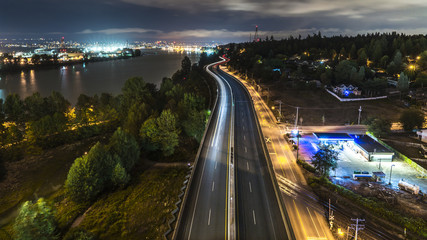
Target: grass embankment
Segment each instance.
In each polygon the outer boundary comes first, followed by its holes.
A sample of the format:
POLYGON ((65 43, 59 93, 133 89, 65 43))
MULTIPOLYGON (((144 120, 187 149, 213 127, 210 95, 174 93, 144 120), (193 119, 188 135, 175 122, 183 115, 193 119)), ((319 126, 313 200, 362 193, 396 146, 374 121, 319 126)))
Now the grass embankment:
POLYGON ((74 220, 79 216, 84 213, 78 228, 83 228, 95 234, 100 239, 162 239, 164 233, 167 229, 167 222, 171 216, 171 212, 175 207, 174 203, 178 200, 178 195, 188 169, 184 167, 152 167, 144 171, 140 169, 138 174, 135 174, 129 186, 123 189, 112 192, 101 197, 95 202, 91 206, 83 204, 79 205, 67 199, 63 190, 60 191, 50 199, 55 203, 57 210, 57 218, 60 227, 64 229, 71 225, 74 220))
POLYGON ((102 136, 88 139, 71 144, 69 144, 45 151, 42 155, 36 156, 28 156, 18 161, 5 163, 7 174, 4 180, 0 182, 0 225, 6 223, 6 216, 9 211, 23 202, 28 200, 32 200, 38 197, 45 197, 54 192, 64 183, 68 173, 69 168, 76 158, 82 155, 89 150, 92 145, 103 138, 102 136))

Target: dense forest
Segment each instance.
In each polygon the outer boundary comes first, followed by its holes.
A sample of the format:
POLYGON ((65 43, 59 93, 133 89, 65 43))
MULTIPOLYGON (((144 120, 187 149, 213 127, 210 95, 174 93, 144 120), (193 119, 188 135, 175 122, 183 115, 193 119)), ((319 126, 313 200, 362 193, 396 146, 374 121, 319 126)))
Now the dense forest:
POLYGON ((407 91, 411 88, 419 88, 427 84, 427 39, 425 35, 408 35, 392 33, 379 33, 353 36, 341 36, 325 37, 318 33, 303 38, 300 36, 296 38, 292 36, 286 39, 276 40, 272 36, 260 41, 225 45, 230 60, 230 66, 249 77, 256 79, 262 82, 277 81, 283 81, 288 83, 289 87, 306 88, 313 87, 313 83, 309 85, 308 80, 319 80, 324 85, 354 84, 363 90, 365 95, 384 94, 386 89, 390 84, 389 80, 394 81, 394 87, 401 91, 407 91))

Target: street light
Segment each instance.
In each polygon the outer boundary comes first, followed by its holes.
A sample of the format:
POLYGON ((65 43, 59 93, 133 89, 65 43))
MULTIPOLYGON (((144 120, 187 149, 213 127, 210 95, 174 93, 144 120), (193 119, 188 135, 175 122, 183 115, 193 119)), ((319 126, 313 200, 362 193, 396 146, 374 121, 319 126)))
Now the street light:
POLYGON ((391 181, 392 171, 392 167, 396 165, 392 164, 390 168, 390 174, 389 181, 389 185, 391 185, 391 181))
POLYGON ((297 129, 292 130, 292 133, 295 134, 296 134, 297 140, 297 155, 296 159, 298 160, 299 154, 299 138, 302 136, 299 134, 299 130, 297 129))

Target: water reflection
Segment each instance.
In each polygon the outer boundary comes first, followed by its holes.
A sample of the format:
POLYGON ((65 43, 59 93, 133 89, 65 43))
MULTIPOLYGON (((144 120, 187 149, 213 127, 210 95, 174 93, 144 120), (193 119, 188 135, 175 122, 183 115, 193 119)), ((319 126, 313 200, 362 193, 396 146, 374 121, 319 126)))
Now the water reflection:
MULTIPOLYGON (((4 99, 9 93, 18 93, 23 98, 32 95, 36 90, 43 96, 48 96, 53 91, 61 92, 72 104, 76 104, 78 96, 82 93, 89 95, 99 94, 103 92, 110 93, 114 95, 120 93, 125 82, 128 78, 136 76, 142 76, 145 81, 159 85, 164 77, 171 77, 181 66, 181 62, 185 54, 161 52, 157 54, 148 54, 141 57, 123 60, 119 60, 100 62, 93 62, 69 66, 63 66, 56 68, 38 69, 2 75, 3 79, 0 83, 0 87, 3 91, 0 97, 4 99)), ((191 54, 189 57, 194 64, 198 61, 199 55, 191 54)))

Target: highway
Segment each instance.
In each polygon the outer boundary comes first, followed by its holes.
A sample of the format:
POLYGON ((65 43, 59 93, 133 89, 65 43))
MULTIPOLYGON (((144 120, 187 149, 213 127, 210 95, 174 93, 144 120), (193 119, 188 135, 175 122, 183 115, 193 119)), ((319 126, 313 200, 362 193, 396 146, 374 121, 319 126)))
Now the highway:
POLYGON ((263 140, 259 132, 250 97, 242 86, 233 78, 219 70, 215 69, 212 71, 231 86, 235 104, 234 155, 236 166, 236 199, 237 239, 292 239, 292 231, 289 223, 283 220, 285 212, 279 205, 278 200, 279 193, 276 195, 273 181, 268 168, 266 156, 263 149, 263 140))
MULTIPOLYGON (((299 166, 297 166, 295 157, 291 149, 282 136, 283 130, 277 125, 274 117, 259 95, 253 87, 241 81, 251 94, 261 126, 264 136, 267 140, 267 148, 271 159, 282 196, 292 227, 296 239, 334 239, 329 229, 329 226, 325 218, 325 213, 324 209, 318 202, 317 196, 311 192, 310 188, 307 184, 299 166)), ((229 73, 225 68, 221 67, 225 72, 229 73)), ((309 131, 308 127, 305 131, 309 131)))
POLYGON ((227 211, 228 177, 228 164, 230 152, 229 144, 230 140, 231 102, 231 92, 229 87, 222 81, 218 81, 218 96, 216 104, 212 114, 210 123, 206 131, 205 139, 200 149, 199 157, 189 187, 183 207, 178 218, 178 225, 173 237, 175 239, 225 239, 227 235, 227 211))
MULTIPOLYGON (((274 182, 269 170, 260 132, 250 98, 242 85, 212 64, 207 70, 216 79, 218 87, 218 96, 199 154, 179 216, 173 239, 293 239, 292 231, 289 223, 284 221, 286 213, 281 202, 278 187, 274 188, 274 182)), ((272 173, 271 163, 270 168, 272 173)))

